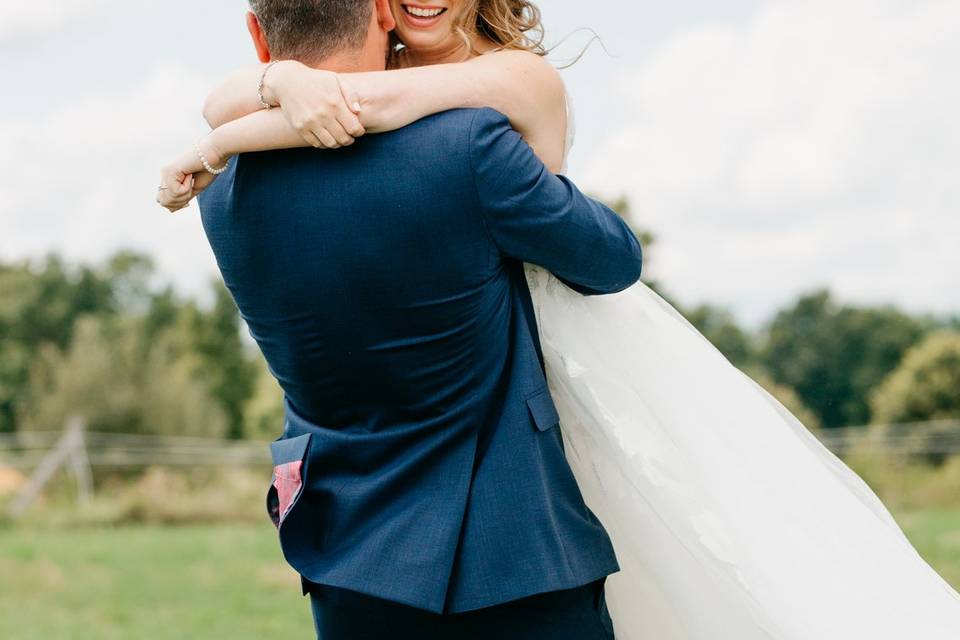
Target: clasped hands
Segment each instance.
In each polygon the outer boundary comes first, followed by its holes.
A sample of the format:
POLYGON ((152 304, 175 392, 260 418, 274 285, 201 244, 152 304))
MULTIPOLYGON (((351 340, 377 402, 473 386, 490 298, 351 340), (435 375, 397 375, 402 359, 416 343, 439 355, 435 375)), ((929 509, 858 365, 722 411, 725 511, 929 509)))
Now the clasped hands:
MULTIPOLYGON (((286 60, 274 65, 269 71, 269 82, 265 83, 263 94, 268 103, 279 106, 289 126, 296 131, 306 144, 315 148, 334 149, 353 144, 356 138, 366 134, 358 115, 361 107, 360 97, 343 76, 332 72, 310 68, 296 61, 286 60)), ((210 132, 191 149, 180 154, 162 169, 156 202, 173 213, 185 207, 217 177, 204 168, 201 153, 211 167, 219 168, 233 154, 249 150, 250 140, 249 134, 240 136, 236 127, 228 134, 220 127, 210 132), (233 137, 242 138, 243 142, 232 142, 233 137)))

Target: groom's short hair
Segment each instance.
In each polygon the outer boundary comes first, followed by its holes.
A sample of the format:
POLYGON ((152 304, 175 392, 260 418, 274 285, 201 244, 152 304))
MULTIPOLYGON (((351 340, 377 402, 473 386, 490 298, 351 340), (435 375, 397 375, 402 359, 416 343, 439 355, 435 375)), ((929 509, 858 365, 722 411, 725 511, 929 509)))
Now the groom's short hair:
POLYGON ((306 63, 321 61, 340 51, 359 49, 364 45, 373 8, 373 0, 249 0, 251 11, 256 15, 268 44, 272 57, 282 59, 294 59, 306 63))

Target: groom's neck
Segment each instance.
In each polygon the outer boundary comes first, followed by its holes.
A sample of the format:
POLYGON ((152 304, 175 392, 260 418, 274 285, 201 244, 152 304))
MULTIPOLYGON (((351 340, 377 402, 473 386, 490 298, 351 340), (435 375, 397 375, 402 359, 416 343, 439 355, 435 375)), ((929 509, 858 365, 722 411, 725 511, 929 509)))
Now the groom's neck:
POLYGON ((386 70, 386 53, 375 46, 366 46, 361 49, 331 56, 321 61, 309 65, 315 68, 340 73, 379 71, 386 70))

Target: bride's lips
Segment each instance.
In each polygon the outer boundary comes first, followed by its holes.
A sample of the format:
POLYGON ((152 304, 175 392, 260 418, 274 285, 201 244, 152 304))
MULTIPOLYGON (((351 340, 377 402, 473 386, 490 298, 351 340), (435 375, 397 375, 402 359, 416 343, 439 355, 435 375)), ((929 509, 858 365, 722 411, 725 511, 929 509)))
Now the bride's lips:
POLYGON ((430 28, 439 22, 444 14, 448 10, 444 7, 408 3, 402 3, 402 12, 404 20, 411 26, 417 28, 430 28))

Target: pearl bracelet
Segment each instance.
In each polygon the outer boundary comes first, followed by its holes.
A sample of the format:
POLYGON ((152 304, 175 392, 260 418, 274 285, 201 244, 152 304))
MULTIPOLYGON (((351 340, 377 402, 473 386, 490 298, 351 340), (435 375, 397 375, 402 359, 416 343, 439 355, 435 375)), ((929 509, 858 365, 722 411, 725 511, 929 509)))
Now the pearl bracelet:
POLYGON ((195 144, 195 149, 200 160, 205 170, 214 175, 219 175, 226 171, 229 166, 229 158, 222 168, 216 169, 211 166, 200 148, 199 142, 195 144))

